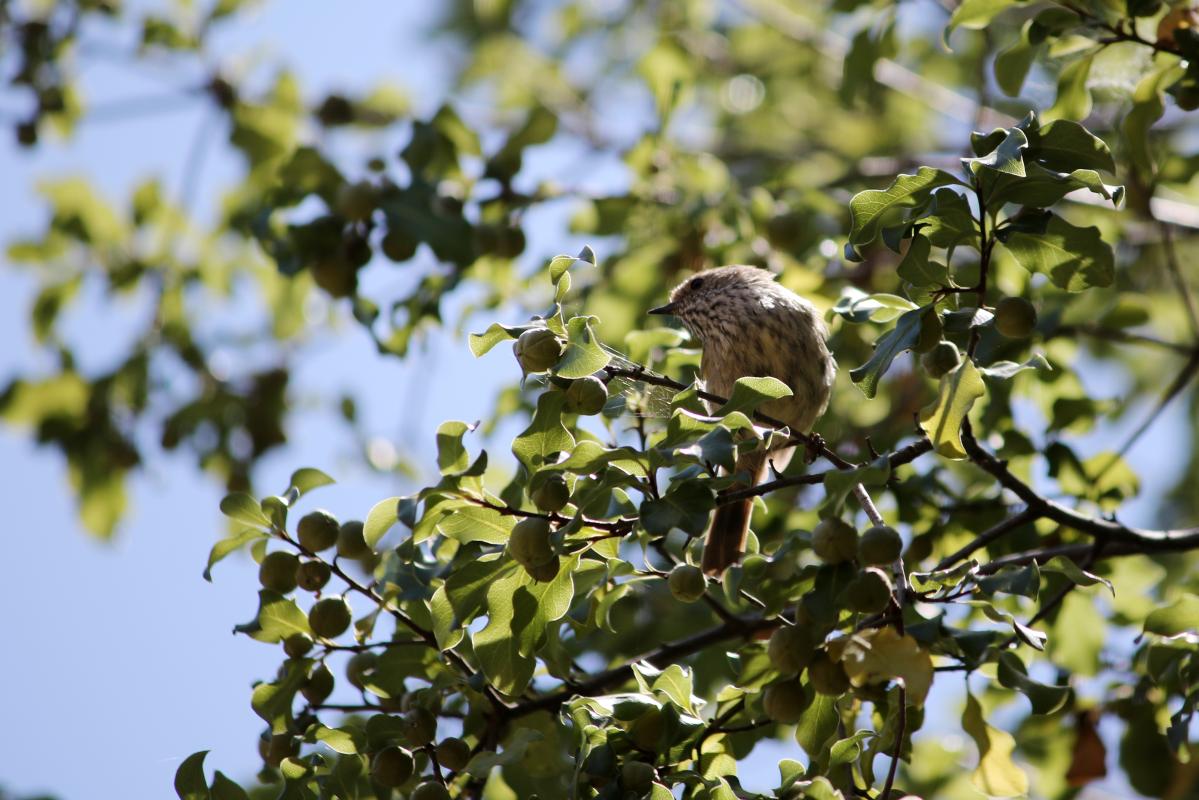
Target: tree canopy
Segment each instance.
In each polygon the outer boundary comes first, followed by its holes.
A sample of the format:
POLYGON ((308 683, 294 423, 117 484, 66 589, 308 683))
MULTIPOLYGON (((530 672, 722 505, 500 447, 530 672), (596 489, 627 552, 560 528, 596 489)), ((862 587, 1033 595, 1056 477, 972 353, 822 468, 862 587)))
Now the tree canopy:
MULTIPOLYGON (((1199 526, 1198 321, 1193 285, 1199 213, 1193 111, 1199 104, 1199 13, 1187 3, 985 0, 800 4, 769 0, 586 3, 485 0, 451 2, 436 34, 455 44, 452 90, 432 113, 418 113, 396 87, 312 97, 285 68, 269 75, 209 61, 209 37, 249 12, 237 0, 143 12, 100 0, 0 10, 16 94, 32 100, 12 125, 21 144, 44 148, 92 114, 77 90, 80 55, 96 30, 137 30, 136 61, 173 60, 205 71, 191 95, 212 107, 244 168, 209 219, 151 180, 117 201, 78 179, 42 184, 46 226, 9 245, 8 260, 41 281, 29 324, 57 368, 13 376, 0 395, 0 415, 64 454, 83 523, 99 537, 115 536, 125 512, 125 482, 152 450, 182 450, 229 492, 220 506, 228 521, 203 574, 219 582, 221 559, 246 549, 261 566, 256 613, 248 589, 244 634, 279 649, 279 673, 260 676, 248 700, 263 722, 259 781, 205 775, 203 751, 182 763, 174 787, 181 799, 257 797, 706 798, 1069 797, 1096 780, 1149 797, 1194 797, 1199 655, 1199 526), (329 470, 298 468, 288 486, 257 486, 256 466, 287 441, 296 403, 288 379, 317 335, 339 317, 367 331, 381 359, 401 358, 445 330, 479 358, 500 359, 517 342, 510 385, 480 400, 480 422, 449 420, 421 435, 436 443, 436 468, 410 460, 406 493, 361 509, 314 510, 329 470), (686 274, 731 262, 763 267, 827 313, 840 373, 830 408, 815 432, 789 430, 757 409, 788 390, 776 380, 743 378, 730 397, 712 397, 695 380, 700 350, 683 331, 644 316, 686 274), (112 371, 80 370, 62 320, 87 285, 111 299, 142 292, 154 308, 112 371), (716 581, 696 569, 698 541, 715 506, 752 497, 757 505, 748 556, 716 581), (736 454, 791 441, 809 452, 765 484, 729 492, 736 454), (1136 472, 1128 456, 1165 424, 1184 469, 1136 472), (788 743, 775 775, 747 775, 738 765, 768 743, 788 743), (250 300, 256 324, 208 319, 207 308, 250 300), (899 531, 903 552, 879 554, 879 528, 899 531), (313 296, 333 304, 328 316, 304 313, 313 296), (234 342, 235 367, 212 368, 234 342), (380 131, 402 144, 379 151, 380 131)), ((324 397, 330 421, 354 422, 354 397, 324 397)))

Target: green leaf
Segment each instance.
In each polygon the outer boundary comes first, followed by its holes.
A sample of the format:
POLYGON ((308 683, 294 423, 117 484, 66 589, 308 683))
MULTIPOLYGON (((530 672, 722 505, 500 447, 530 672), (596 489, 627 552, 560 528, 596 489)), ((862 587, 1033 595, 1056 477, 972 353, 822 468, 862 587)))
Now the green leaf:
POLYGON ((209 751, 205 750, 196 752, 185 759, 178 768, 174 777, 174 787, 179 800, 209 800, 209 788, 203 770, 203 763, 209 751))
POLYGON ((947 172, 929 167, 921 167, 915 175, 900 174, 887 190, 869 190, 858 193, 850 200, 851 229, 846 248, 846 259, 853 261, 861 260, 860 248, 872 242, 877 236, 881 225, 899 209, 916 207, 927 200, 932 190, 941 186, 958 185, 963 183, 947 172))
POLYGON ((923 315, 936 312, 933 306, 924 306, 907 312, 900 316, 894 328, 886 333, 876 342, 874 351, 871 357, 865 364, 850 371, 851 378, 867 398, 873 398, 876 394, 879 381, 890 366, 895 357, 901 353, 914 347, 919 339, 923 315))
POLYGON ((1040 566, 1041 571, 1061 574, 1077 586, 1091 586, 1097 584, 1103 584, 1114 597, 1116 593, 1114 586, 1111 581, 1086 571, 1075 562, 1062 556, 1056 556, 1040 566))
POLYGON ((565 427, 561 419, 566 395, 559 391, 548 391, 542 393, 538 398, 537 406, 529 426, 517 436, 512 445, 512 452, 530 472, 534 472, 543 465, 551 454, 571 451, 575 444, 575 439, 565 427))
POLYGON ((855 287, 846 287, 833 308, 833 312, 854 323, 861 323, 869 321, 886 322, 896 318, 904 312, 917 308, 916 304, 906 298, 891 294, 880 293, 868 294, 855 287))
POLYGON ((1170 63, 1145 75, 1136 86, 1132 96, 1132 107, 1124 118, 1121 128, 1128 147, 1129 156, 1134 166, 1145 176, 1151 176, 1154 171, 1154 160, 1150 139, 1150 130, 1155 122, 1161 117, 1165 109, 1163 90, 1184 75, 1185 69, 1177 63, 1170 63))
POLYGON ((792 390, 779 379, 771 377, 742 377, 735 381, 731 395, 723 406, 715 413, 718 417, 740 411, 748 415, 761 405, 770 401, 792 396, 792 390))
POLYGON ((976 174, 983 168, 1015 177, 1026 177, 1023 154, 1028 147, 1028 140, 1023 130, 1018 127, 1012 127, 994 150, 984 156, 962 159, 963 163, 976 174))
POLYGON ((1055 172, 1036 162, 1026 163, 1027 176, 1021 179, 1001 174, 988 183, 988 201, 994 208, 1010 202, 1037 208, 1045 208, 1058 202, 1068 194, 1077 190, 1085 189, 1110 201, 1117 207, 1123 203, 1125 188, 1121 185, 1107 185, 1097 171, 1089 169, 1077 169, 1070 172, 1055 172))
POLYGON ((1072 691, 1070 686, 1057 686, 1040 683, 1031 679, 1024 664, 1016 654, 1009 651, 1000 654, 998 662, 997 677, 1001 686, 1021 692, 1030 700, 1033 714, 1052 714, 1061 709, 1068 702, 1072 691))
POLYGON ((479 357, 490 351, 494 346, 503 341, 516 339, 526 330, 531 329, 532 325, 518 326, 505 326, 498 323, 492 323, 483 334, 470 334, 468 338, 470 350, 474 356, 479 357))
POLYGON ((988 725, 982 715, 982 709, 977 700, 968 692, 962 720, 963 729, 971 736, 979 750, 979 764, 972 774, 972 782, 979 790, 992 797, 1014 797, 1026 794, 1029 787, 1027 775, 1012 761, 1011 755, 1015 747, 1015 741, 1011 735, 988 725))
POLYGON ((837 511, 851 491, 859 484, 866 486, 880 486, 885 484, 890 477, 891 470, 889 457, 884 455, 865 465, 851 470, 830 470, 826 472, 823 484, 826 491, 826 500, 823 508, 837 511))
POLYGON ((1042 162, 1050 171, 1069 172, 1076 170, 1102 170, 1112 173, 1116 173, 1116 166, 1109 147, 1103 140, 1091 133, 1079 123, 1068 119, 1060 119, 1029 131, 1029 145, 1027 156, 1042 162))
POLYGON ((831 739, 836 736, 840 720, 836 706, 836 698, 820 693, 815 693, 812 703, 804 713, 796 727, 795 734, 796 740, 811 760, 810 771, 818 771, 818 762, 822 762, 827 755, 827 749, 832 743, 831 739))
POLYGON ((930 261, 931 244, 929 239, 921 234, 914 235, 907 251, 897 268, 897 272, 900 278, 914 286, 925 287, 948 285, 948 271, 946 266, 930 261))
POLYGON ((307 664, 303 662, 285 662, 287 669, 286 674, 276 682, 258 684, 252 692, 251 701, 252 708, 259 717, 270 724, 274 733, 283 733, 287 731, 294 699, 296 694, 306 681, 307 664))
POLYGON ((980 30, 989 26, 996 16, 1016 4, 1017 0, 964 0, 954 9, 947 26, 946 36, 958 27, 976 30, 980 30))
POLYGON ((1199 626, 1199 595, 1186 593, 1167 607, 1158 609, 1149 614, 1144 623, 1144 632, 1168 637, 1195 631, 1199 626))
POLYGON ((271 521, 263 512, 259 503, 250 495, 244 492, 234 492, 224 497, 220 503, 220 511, 230 518, 243 523, 263 528, 271 528, 271 521))
POLYGON ((917 225, 920 233, 927 237, 933 246, 951 249, 963 244, 978 249, 978 231, 975 219, 967 199, 962 193, 949 188, 944 188, 933 191, 926 215, 921 218, 917 225))
POLYGON ((1009 380, 1025 370, 1032 370, 1040 372, 1052 372, 1053 368, 1042 354, 1034 353, 1028 360, 1022 363, 1003 361, 996 362, 987 367, 979 369, 980 374, 985 378, 996 380, 1009 380))
POLYGON ((401 497, 393 497, 378 502, 371 508, 364 522, 363 535, 365 541, 369 547, 374 548, 382 537, 398 522, 398 510, 401 497))
POLYGON ((472 424, 460 421, 448 421, 443 423, 437 428, 436 435, 439 468, 442 475, 457 474, 462 472, 468 468, 470 462, 468 453, 462 441, 465 434, 476 429, 478 424, 472 424))
POLYGON ((217 542, 211 549, 203 576, 206 581, 212 582, 211 571, 214 565, 233 552, 253 541, 266 538, 266 534, 257 529, 244 529, 217 542))
POLYGON ((1031 19, 1023 27, 1020 35, 1014 43, 997 54, 993 65, 996 82, 1004 93, 1011 98, 1020 94, 1027 75, 1041 48, 1039 44, 1030 43, 1028 34, 1031 23, 1031 19))
POLYGON ((919 645, 911 635, 901 636, 893 627, 864 630, 850 638, 842 652, 842 663, 849 678, 856 687, 885 680, 901 680, 907 688, 908 703, 918 706, 923 705, 934 676, 933 666, 930 654, 919 645))
POLYGON ((247 624, 235 626, 234 631, 240 633, 246 633, 256 640, 268 643, 277 643, 293 633, 311 634, 306 614, 298 608, 294 601, 275 592, 263 589, 259 591, 259 610, 254 620, 247 624))
POLYGON ((306 467, 296 470, 291 476, 289 486, 295 488, 298 492, 298 496, 302 496, 315 488, 335 483, 334 479, 318 469, 306 467))
POLYGON ((647 498, 640 506, 641 525, 651 534, 664 535, 677 528, 693 535, 701 534, 707 524, 709 513, 715 506, 715 493, 708 486, 696 481, 676 481, 660 499, 647 498))
POLYGON ((1044 114, 1047 119, 1062 119, 1083 120, 1091 114, 1092 98, 1087 86, 1087 82, 1095 54, 1091 53, 1074 61, 1065 67, 1059 74, 1055 104, 1044 114))
POLYGON ((984 396, 986 392, 982 379, 972 360, 967 357, 957 369, 941 378, 937 401, 921 411, 920 418, 921 427, 934 445, 936 452, 950 459, 964 459, 966 455, 961 443, 960 432, 962 424, 975 401, 984 396))
POLYGON ((1031 272, 1048 275, 1054 285, 1065 290, 1075 292, 1092 287, 1106 287, 1111 285, 1114 278, 1114 259, 1111 247, 1102 241, 1099 229, 1095 227, 1079 228, 1050 213, 1043 233, 1028 233, 1015 229, 1002 240, 1004 245, 1024 268, 1031 272))
POLYGON ((515 523, 513 516, 506 516, 489 507, 468 506, 456 510, 442 519, 438 526, 443 534, 463 544, 477 541, 493 544, 505 544, 515 523))
POLYGON ((315 735, 316 740, 325 744, 336 752, 343 754, 353 754, 361 752, 365 744, 362 731, 351 727, 339 728, 331 728, 320 725, 317 729, 315 735))
POLYGON ((585 377, 598 371, 608 364, 612 356, 599 345, 590 324, 596 317, 573 317, 566 323, 568 343, 564 354, 554 369, 554 373, 560 377, 573 379, 585 377))
POLYGON ((211 793, 212 800, 249 800, 249 796, 245 790, 238 784, 219 771, 216 771, 214 777, 211 793))

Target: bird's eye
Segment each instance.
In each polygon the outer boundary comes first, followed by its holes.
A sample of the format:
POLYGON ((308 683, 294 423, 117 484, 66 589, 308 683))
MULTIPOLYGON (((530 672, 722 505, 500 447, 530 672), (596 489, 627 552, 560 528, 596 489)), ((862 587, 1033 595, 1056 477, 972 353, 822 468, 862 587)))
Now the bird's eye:
POLYGON ((691 281, 690 286, 692 290, 697 290, 703 287, 704 279, 697 277, 691 281))

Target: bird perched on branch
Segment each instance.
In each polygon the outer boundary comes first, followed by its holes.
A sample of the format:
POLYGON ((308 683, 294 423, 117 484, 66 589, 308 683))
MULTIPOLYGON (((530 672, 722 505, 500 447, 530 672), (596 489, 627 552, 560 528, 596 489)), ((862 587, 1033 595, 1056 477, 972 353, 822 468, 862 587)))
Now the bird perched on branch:
MULTIPOLYGON (((827 328, 811 303, 778 283, 768 271, 748 266, 725 266, 701 272, 674 287, 668 303, 648 313, 677 316, 702 345, 701 375, 707 391, 728 398, 737 379, 750 376, 776 378, 790 387, 793 395, 762 404, 761 412, 787 423, 793 431, 807 433, 827 407, 837 364, 827 349, 827 328)), ((717 507, 705 540, 702 564, 703 571, 717 575, 739 560, 744 550, 752 509, 752 498, 717 507)), ((749 483, 734 485, 731 489, 746 488, 766 480, 769 465, 780 471, 791 461, 794 446, 767 451, 753 451, 738 457, 735 470, 748 476, 749 483)))

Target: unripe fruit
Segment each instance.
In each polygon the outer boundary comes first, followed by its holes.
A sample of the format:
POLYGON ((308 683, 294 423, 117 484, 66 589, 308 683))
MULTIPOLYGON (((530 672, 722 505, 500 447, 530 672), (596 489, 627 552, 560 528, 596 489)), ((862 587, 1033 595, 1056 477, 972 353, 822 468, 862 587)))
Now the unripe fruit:
POLYGON ((338 257, 323 257, 311 263, 309 269, 315 284, 331 296, 337 298, 349 297, 354 294, 357 288, 357 271, 348 261, 338 257))
POLYGON ((763 707, 768 717, 776 722, 787 724, 797 723, 801 718, 804 711, 810 703, 810 699, 800 683, 796 680, 786 680, 767 686, 763 696, 763 707))
POLYGON ((308 616, 309 626, 316 635, 323 638, 332 639, 342 634, 349 628, 352 618, 351 608, 344 598, 338 597, 326 597, 316 602, 310 610, 308 616))
POLYGON ((410 260, 415 255, 419 242, 413 237, 401 230, 391 229, 383 238, 381 242, 381 248, 385 257, 394 262, 400 263, 410 260))
POLYGON ((550 330, 543 328, 536 328, 524 331, 514 344, 514 354, 525 373, 540 373, 552 368, 560 359, 565 349, 564 343, 550 330))
POLYGON ((282 551, 275 551, 266 554, 260 565, 259 574, 259 582, 265 588, 283 594, 289 593, 296 588, 296 571, 300 561, 294 554, 282 551))
POLYGON ((557 512, 566 506, 570 499, 570 489, 564 476, 559 471, 545 477, 531 495, 531 499, 539 510, 546 512, 557 512))
POLYGON ((997 304, 994 319, 995 328, 1004 336, 1008 338, 1024 338, 1030 335, 1035 328, 1037 316, 1034 306, 1026 299, 1019 297, 1006 297, 997 304))
POLYGON ((302 517, 297 526, 297 536, 300 544, 309 551, 318 552, 325 550, 337 543, 339 528, 338 521, 329 512, 322 510, 315 510, 302 517))
POLYGON ((301 691, 305 698, 313 705, 319 704, 329 697, 334 687, 334 678, 332 674, 324 664, 319 664, 313 669, 301 691))
POLYGON ((785 625, 776 629, 769 639, 767 652, 772 664, 783 674, 795 674, 801 672, 812 660, 815 653, 816 643, 806 627, 785 625))
POLYGON ((350 658, 346 667, 346 676, 350 684, 359 689, 363 689, 366 685, 369 674, 378 664, 378 655, 365 651, 357 653, 350 658))
POLYGON ((540 518, 528 518, 520 521, 512 529, 508 543, 508 549, 514 559, 526 569, 551 562, 555 555, 550 539, 551 529, 548 521, 540 518))
POLYGON ((858 533, 854 527, 837 518, 830 518, 821 521, 814 529, 812 535, 812 547, 817 556, 827 564, 837 564, 853 559, 856 554, 858 533))
POLYGON ((331 576, 331 569, 329 565, 321 561, 313 561, 301 562, 296 571, 295 578, 299 587, 305 591, 316 592, 323 588, 328 582, 331 576))
POLYGON ((438 744, 435 752, 438 763, 443 767, 455 772, 461 771, 469 762, 471 755, 469 746, 461 738, 450 737, 443 740, 438 744))
POLYGON ((623 788, 629 791, 640 793, 649 790, 656 776, 656 771, 652 765, 643 761, 627 761, 622 765, 621 776, 621 781, 623 788))
POLYGON ((298 632, 290 635, 284 640, 283 645, 284 650, 288 657, 293 658, 300 658, 307 654, 313 647, 313 639, 306 633, 298 632))
POLYGON ((369 555, 372 551, 365 541, 364 536, 364 525, 362 521, 356 520, 344 522, 339 528, 337 540, 337 555, 346 558, 357 559, 369 555))
POLYGON ((678 564, 671 571, 668 578, 668 583, 671 593, 675 599, 685 603, 694 603, 704 596, 707 586, 707 579, 700 567, 688 564, 678 564))
POLYGON ((267 748, 266 762, 272 766, 278 767, 284 759, 299 754, 298 740, 291 733, 279 733, 272 736, 267 748))
POLYGON ((395 788, 401 786, 412 776, 414 769, 414 760, 411 753, 406 749, 395 746, 389 746, 379 751, 372 760, 371 767, 371 777, 374 782, 386 788, 395 788))
POLYGON ((846 589, 846 596, 849 607, 855 611, 866 613, 875 613, 880 612, 888 606, 891 598, 892 584, 890 578, 881 570, 875 567, 864 569, 846 589))
POLYGON ((920 363, 927 374, 931 377, 937 379, 957 369, 961 362, 961 355, 957 346, 953 342, 942 341, 930 351, 921 356, 920 363))
POLYGON ((409 800, 450 800, 450 795, 447 789, 441 783, 431 780, 420 784, 415 788, 409 797, 409 800))
POLYGON ((377 203, 377 190, 369 181, 358 181, 341 185, 337 192, 335 203, 337 213, 351 221, 365 221, 369 219, 374 211, 377 203))
POLYGON ((850 685, 849 680, 841 664, 832 661, 825 653, 814 660, 808 669, 809 682, 816 692, 830 696, 839 696, 848 690, 850 685))
POLYGON ((902 549, 902 540, 897 531, 889 526, 882 525, 871 527, 863 533, 858 543, 858 560, 865 565, 890 564, 900 557, 902 549))
POLYGON ((565 410, 569 412, 584 415, 593 415, 601 412, 608 399, 608 393, 606 385, 600 380, 591 375, 573 381, 565 392, 565 410))
POLYGON ((436 735, 437 719, 430 711, 422 707, 415 707, 410 710, 402 717, 401 722, 405 740, 411 747, 418 747, 426 745, 432 742, 436 735))
POLYGON ((560 560, 559 556, 555 554, 548 562, 541 564, 525 567, 527 573, 537 582, 548 582, 554 579, 558 574, 560 570, 560 560))

